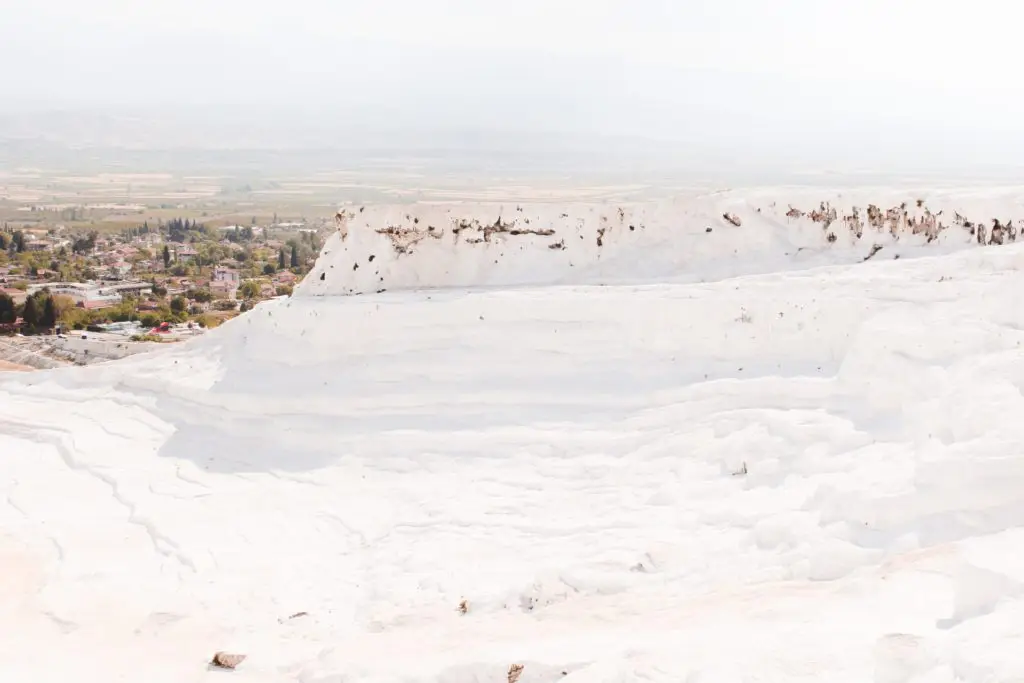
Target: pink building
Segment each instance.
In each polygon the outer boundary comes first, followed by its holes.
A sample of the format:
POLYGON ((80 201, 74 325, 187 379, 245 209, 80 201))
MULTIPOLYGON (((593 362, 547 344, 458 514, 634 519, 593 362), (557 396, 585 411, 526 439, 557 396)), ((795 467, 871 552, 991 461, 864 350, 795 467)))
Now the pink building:
POLYGON ((237 287, 240 282, 240 277, 237 271, 226 267, 218 266, 213 271, 212 282, 215 283, 219 282, 232 283, 237 287))

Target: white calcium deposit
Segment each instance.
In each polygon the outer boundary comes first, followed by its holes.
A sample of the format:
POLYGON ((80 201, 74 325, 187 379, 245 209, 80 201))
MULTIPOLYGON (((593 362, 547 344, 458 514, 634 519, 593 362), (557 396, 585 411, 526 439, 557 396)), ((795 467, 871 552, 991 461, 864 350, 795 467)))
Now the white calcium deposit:
POLYGON ((1024 617, 1024 244, 985 245, 965 224, 1017 221, 1018 201, 1010 192, 914 194, 774 191, 705 196, 648 206, 345 207, 342 225, 295 296, 265 303, 195 341, 97 366, 0 375, 0 681, 35 683, 194 682, 407 683, 696 683, 727 681, 933 683, 1013 681, 1024 677, 1020 626, 1024 617), (851 225, 852 207, 892 209, 906 202, 895 226, 851 225), (209 665, 216 652, 247 655, 232 672, 209 665))

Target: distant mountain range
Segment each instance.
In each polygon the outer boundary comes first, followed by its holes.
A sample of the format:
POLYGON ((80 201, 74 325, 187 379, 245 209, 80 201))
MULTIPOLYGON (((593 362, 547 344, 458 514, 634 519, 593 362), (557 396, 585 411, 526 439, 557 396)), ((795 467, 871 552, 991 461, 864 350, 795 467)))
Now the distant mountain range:
POLYGON ((877 145, 857 145, 840 135, 825 135, 796 142, 749 130, 732 132, 694 130, 678 140, 668 140, 591 132, 403 124, 385 118, 378 124, 366 112, 326 110, 298 105, 288 109, 251 107, 137 111, 60 110, 0 114, 0 169, 34 167, 88 170, 107 169, 193 173, 269 174, 381 169, 444 174, 486 173, 537 177, 570 175, 642 182, 752 184, 856 182, 949 181, 1020 182, 1024 174, 1017 155, 983 152, 996 142, 983 140, 977 152, 955 155, 952 146, 939 149, 925 139, 880 138, 877 145))

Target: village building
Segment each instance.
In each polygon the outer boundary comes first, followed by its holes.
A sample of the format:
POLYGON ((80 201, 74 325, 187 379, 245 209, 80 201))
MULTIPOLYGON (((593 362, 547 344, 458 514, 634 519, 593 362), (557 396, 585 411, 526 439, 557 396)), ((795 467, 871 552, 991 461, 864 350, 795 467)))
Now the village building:
POLYGON ((176 260, 182 263, 189 263, 195 261, 198 257, 198 251, 194 248, 187 245, 176 248, 175 254, 176 260))
POLYGON ((132 265, 124 261, 117 261, 109 266, 107 273, 107 278, 115 280, 122 280, 132 271, 132 265))
POLYGON ((51 251, 55 249, 55 241, 44 238, 42 239, 26 240, 25 245, 26 251, 34 252, 43 251, 51 251))
POLYGON ((213 269, 212 281, 213 283, 222 282, 228 282, 233 283, 237 286, 240 282, 240 275, 238 271, 233 269, 222 266, 219 266, 213 269))
POLYGON ((99 283, 55 282, 42 284, 30 284, 27 289, 27 294, 32 295, 45 289, 54 295, 66 296, 73 300, 77 306, 91 310, 103 308, 118 304, 127 296, 137 297, 152 293, 152 286, 149 282, 99 283))
POLYGON ((20 305, 24 303, 28 296, 27 292, 19 289, 5 288, 0 287, 0 293, 8 296, 13 300, 15 304, 20 305))
POLYGON ((238 283, 228 280, 215 280, 210 283, 209 289, 214 296, 219 298, 232 299, 236 298, 239 287, 238 283))
POLYGON ((18 316, 13 323, 0 323, 0 334, 13 334, 21 331, 24 326, 24 319, 18 316))

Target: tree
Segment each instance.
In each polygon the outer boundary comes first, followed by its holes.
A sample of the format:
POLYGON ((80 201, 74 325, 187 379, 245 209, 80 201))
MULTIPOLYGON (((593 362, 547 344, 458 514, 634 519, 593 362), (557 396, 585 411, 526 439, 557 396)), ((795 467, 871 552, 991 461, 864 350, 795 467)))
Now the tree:
POLYGON ((11 324, 15 322, 16 317, 16 305, 12 297, 6 294, 0 293, 0 324, 11 324))
POLYGON ((264 267, 263 271, 265 275, 273 275, 276 271, 275 266, 271 263, 267 263, 264 267))
POLYGON ((63 327, 73 329, 83 329, 96 322, 102 314, 98 311, 91 311, 71 305, 62 309, 61 301, 57 301, 56 304, 60 314, 59 318, 63 327))
POLYGON ((170 308, 172 312, 180 314, 186 311, 188 307, 188 303, 186 299, 180 295, 174 297, 170 302, 170 308))
POLYGON ((55 328, 58 317, 54 300, 52 296, 46 296, 44 302, 40 322, 41 327, 45 329, 55 328))
POLYGON ((197 229, 194 223, 190 226, 189 221, 178 218, 170 220, 167 224, 168 236, 168 240, 172 242, 183 243, 187 240, 189 229, 197 229))
POLYGON ((92 231, 86 235, 74 238, 72 244, 72 249, 75 254, 92 252, 95 248, 98 235, 98 231, 92 231))
MULTIPOLYGON (((53 301, 57 320, 62 320, 69 310, 77 308, 76 303, 71 297, 64 295, 52 295, 51 298, 53 301)), ((77 309, 81 311, 85 309, 77 309)))
POLYGON ((17 252, 21 253, 25 251, 25 241, 24 234, 21 230, 14 232, 13 237, 13 243, 17 252))
POLYGON ((259 283, 254 280, 248 280, 243 282, 239 288, 239 294, 245 299, 253 299, 259 297, 261 289, 259 283))
POLYGON ((293 243, 291 253, 290 266, 293 268, 297 268, 300 264, 297 246, 293 243))
POLYGON ((201 289, 189 290, 187 294, 189 298, 201 303, 207 303, 213 300, 212 292, 208 289, 204 288, 199 288, 201 289))
POLYGON ((283 248, 279 251, 278 260, 278 269, 283 271, 286 267, 286 258, 285 253, 283 248))
POLYGON ((104 316, 115 322, 119 322, 135 320, 137 317, 137 301, 132 298, 126 298, 124 301, 110 308, 104 309, 104 316))
POLYGON ((220 323, 220 318, 207 314, 200 314, 195 319, 196 324, 203 328, 211 329, 217 327, 220 323))
POLYGON ((163 247, 162 255, 165 269, 169 267, 171 258, 170 253, 169 247, 166 243, 163 247))
POLYGON ((33 330, 40 324, 41 312, 34 296, 31 296, 26 299, 22 315, 26 328, 33 330))
POLYGON ((8 250, 7 249, 9 245, 8 239, 6 235, 0 232, 0 251, 8 250))

